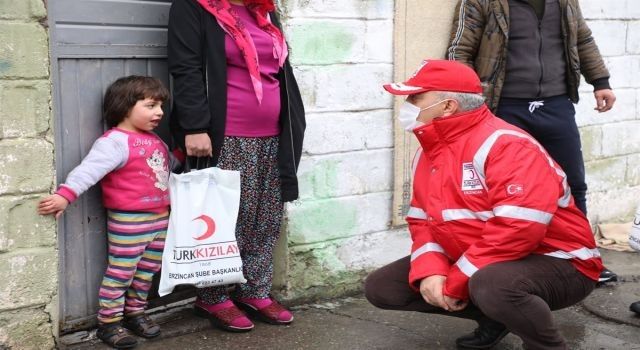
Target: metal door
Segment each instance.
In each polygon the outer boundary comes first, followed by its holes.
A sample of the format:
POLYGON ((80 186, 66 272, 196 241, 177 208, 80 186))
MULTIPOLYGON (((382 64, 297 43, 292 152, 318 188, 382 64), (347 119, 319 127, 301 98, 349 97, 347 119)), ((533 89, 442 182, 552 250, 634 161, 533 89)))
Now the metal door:
MULTIPOLYGON (((81 160, 87 153, 95 139, 105 131, 101 115, 102 97, 107 86, 117 78, 131 74, 150 75, 160 78, 168 87, 169 79, 166 64, 166 27, 171 0, 50 0, 48 4, 51 35, 51 56, 54 98, 55 142, 57 177, 58 183, 63 182, 66 176, 81 160)), ((100 191, 96 186, 80 197, 66 212, 59 224, 60 270, 59 298, 60 302, 60 334, 92 326, 94 322, 97 309, 97 294, 106 261, 106 243, 104 211, 100 201, 100 191)), ((166 113, 160 133, 166 141, 168 117, 166 113)))

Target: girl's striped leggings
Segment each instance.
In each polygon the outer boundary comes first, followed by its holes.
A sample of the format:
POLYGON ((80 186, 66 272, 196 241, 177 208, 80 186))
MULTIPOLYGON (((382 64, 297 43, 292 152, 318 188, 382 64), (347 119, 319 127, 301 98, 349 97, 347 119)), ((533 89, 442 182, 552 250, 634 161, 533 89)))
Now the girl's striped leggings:
POLYGON ((121 321, 124 315, 131 316, 143 313, 147 302, 147 298, 154 274, 160 270, 168 223, 168 212, 158 214, 154 213, 128 212, 109 210, 107 214, 108 254, 108 263, 99 293, 99 304, 98 321, 103 324, 121 321))

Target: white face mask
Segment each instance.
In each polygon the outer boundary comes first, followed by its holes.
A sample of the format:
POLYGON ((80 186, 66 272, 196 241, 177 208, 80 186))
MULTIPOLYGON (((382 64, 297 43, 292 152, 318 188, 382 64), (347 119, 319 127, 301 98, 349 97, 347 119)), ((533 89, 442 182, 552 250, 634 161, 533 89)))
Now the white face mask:
POLYGON ((402 127, 407 131, 410 132, 419 127, 423 126, 425 124, 417 120, 418 117, 422 111, 426 110, 448 100, 443 100, 421 109, 413 104, 407 101, 404 102, 399 111, 397 118, 402 127))

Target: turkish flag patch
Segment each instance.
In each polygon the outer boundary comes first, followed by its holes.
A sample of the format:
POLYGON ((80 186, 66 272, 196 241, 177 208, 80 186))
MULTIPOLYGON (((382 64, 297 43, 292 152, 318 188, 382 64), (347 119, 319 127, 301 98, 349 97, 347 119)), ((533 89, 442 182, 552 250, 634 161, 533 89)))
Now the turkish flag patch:
POLYGON ((524 186, 521 184, 509 184, 505 185, 505 187, 506 192, 507 196, 523 196, 525 191, 524 190, 524 186))

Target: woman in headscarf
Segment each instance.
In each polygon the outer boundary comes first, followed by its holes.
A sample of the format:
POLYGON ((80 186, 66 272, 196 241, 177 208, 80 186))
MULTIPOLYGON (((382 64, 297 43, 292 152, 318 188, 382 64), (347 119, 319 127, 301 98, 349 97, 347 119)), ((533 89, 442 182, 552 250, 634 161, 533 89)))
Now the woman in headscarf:
POLYGON ((191 157, 211 157, 216 167, 241 171, 241 197, 236 236, 241 253, 246 284, 237 285, 231 296, 225 286, 198 289, 195 309, 197 313, 210 319, 220 328, 230 331, 249 331, 255 326, 238 305, 260 319, 273 324, 290 324, 293 319, 292 313, 271 297, 273 266, 273 251, 281 229, 284 202, 298 199, 298 186, 296 171, 300 160, 305 124, 304 109, 298 87, 288 60, 287 44, 276 15, 273 0, 175 0, 170 11, 168 38, 168 66, 173 79, 173 105, 171 123, 176 143, 191 157))

